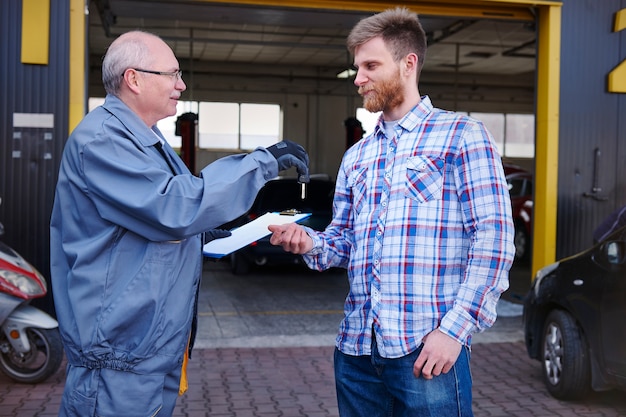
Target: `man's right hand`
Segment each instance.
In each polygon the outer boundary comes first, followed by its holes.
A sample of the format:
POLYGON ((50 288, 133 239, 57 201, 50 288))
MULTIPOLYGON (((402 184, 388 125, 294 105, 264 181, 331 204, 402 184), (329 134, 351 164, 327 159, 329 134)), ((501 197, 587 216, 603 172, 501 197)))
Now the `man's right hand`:
POLYGON ((413 371, 415 377, 418 378, 421 376, 428 380, 450 371, 456 362, 461 352, 463 345, 456 340, 439 330, 435 329, 423 338, 423 347, 414 364, 413 371))
POLYGON ((309 158, 307 153, 303 147, 296 143, 288 140, 284 140, 267 148, 267 150, 277 159, 279 171, 285 170, 291 167, 295 166, 298 173, 298 181, 302 183, 308 183, 310 179, 309 174, 309 158))
POLYGON ((306 232, 303 227, 295 223, 288 223, 290 224, 278 225, 269 225, 268 228, 272 233, 270 239, 270 243, 274 245, 281 246, 285 251, 297 254, 304 254, 313 249, 313 240, 306 232))

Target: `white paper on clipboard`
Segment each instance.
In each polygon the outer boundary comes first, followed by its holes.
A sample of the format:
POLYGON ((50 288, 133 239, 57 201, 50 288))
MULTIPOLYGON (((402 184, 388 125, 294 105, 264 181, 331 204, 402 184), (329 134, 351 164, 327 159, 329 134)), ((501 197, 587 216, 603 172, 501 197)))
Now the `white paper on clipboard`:
POLYGON ((231 231, 232 235, 228 237, 216 239, 209 242, 203 246, 203 252, 204 256, 214 258, 220 258, 233 252, 270 234, 268 226, 273 224, 277 225, 298 222, 310 216, 312 213, 283 214, 276 212, 269 212, 246 224, 231 231))

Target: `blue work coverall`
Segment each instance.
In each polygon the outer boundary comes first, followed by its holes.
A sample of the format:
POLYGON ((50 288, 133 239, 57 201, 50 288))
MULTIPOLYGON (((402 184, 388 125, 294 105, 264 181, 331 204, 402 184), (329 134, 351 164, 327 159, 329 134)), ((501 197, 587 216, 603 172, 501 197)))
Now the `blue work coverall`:
POLYGON ((222 158, 204 168, 198 176, 193 176, 167 143, 162 146, 170 161, 171 168, 155 146, 161 135, 156 127, 150 128, 116 96, 108 95, 103 105, 90 112, 71 134, 64 149, 51 219, 51 281, 56 311, 68 362, 68 375, 60 415, 111 416, 118 410, 124 410, 123 416, 169 415, 176 398, 167 405, 163 399, 166 391, 178 393, 178 380, 194 314, 194 305, 202 271, 202 233, 237 217, 250 207, 259 189, 279 172, 277 160, 262 147, 250 153, 222 158))

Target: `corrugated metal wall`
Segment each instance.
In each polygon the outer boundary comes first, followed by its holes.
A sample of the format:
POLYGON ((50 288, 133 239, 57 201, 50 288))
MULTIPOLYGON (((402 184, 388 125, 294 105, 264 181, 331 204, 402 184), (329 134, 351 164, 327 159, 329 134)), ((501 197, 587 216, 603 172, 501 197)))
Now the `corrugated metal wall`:
POLYGON ((560 111, 559 190, 557 223, 557 258, 568 256, 586 248, 591 244, 593 230, 610 212, 626 203, 626 95, 607 93, 607 74, 626 58, 626 33, 613 32, 615 14, 626 6, 626 0, 564 0, 562 11, 561 96, 560 111))
MULTIPOLYGON (((52 0, 50 10, 49 65, 30 65, 21 63, 22 2, 17 0, 0 1, 0 196, 2 203, 0 207, 0 221, 4 224, 6 233, 2 240, 17 250, 49 279, 49 221, 61 152, 68 132, 69 4, 69 0, 52 0), (53 128, 16 127, 13 122, 15 113, 52 115, 53 128)), ((33 303, 51 313, 52 301, 48 298, 33 303)), ((26 116, 24 126, 50 116, 35 116, 26 116)))

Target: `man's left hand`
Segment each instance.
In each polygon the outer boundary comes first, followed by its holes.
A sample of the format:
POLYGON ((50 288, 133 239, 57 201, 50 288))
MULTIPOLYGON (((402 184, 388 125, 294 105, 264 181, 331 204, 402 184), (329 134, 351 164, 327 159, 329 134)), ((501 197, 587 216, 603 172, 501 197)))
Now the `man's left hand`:
POLYGON ((462 349, 462 345, 458 341, 436 329, 430 333, 424 338, 422 350, 414 364, 413 372, 416 378, 422 376, 426 379, 431 379, 435 376, 439 376, 442 373, 446 373, 450 371, 455 363, 462 349))

